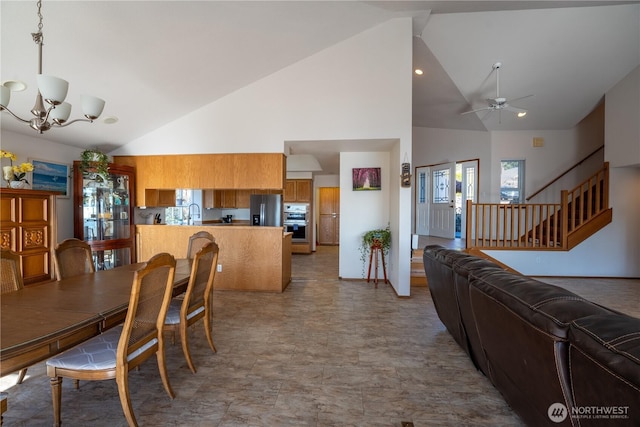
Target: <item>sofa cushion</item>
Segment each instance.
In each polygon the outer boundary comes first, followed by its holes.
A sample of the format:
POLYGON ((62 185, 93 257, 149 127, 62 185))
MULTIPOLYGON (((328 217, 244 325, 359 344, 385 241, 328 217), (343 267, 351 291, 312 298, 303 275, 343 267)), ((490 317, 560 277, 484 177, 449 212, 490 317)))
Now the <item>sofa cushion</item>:
POLYGON ((502 270, 503 271, 488 271, 481 275, 472 277, 470 284, 497 301, 510 307, 514 314, 521 317, 543 331, 561 339, 566 339, 570 322, 579 318, 595 314, 602 314, 613 313, 614 311, 587 300, 572 292, 558 286, 544 283, 528 277, 519 275, 502 270))
MULTIPOLYGON (((502 393, 506 401, 528 425, 547 425, 550 421, 547 412, 551 404, 561 403, 570 409, 572 404, 568 370, 568 331, 570 322, 576 318, 596 314, 608 314, 612 312, 565 289, 506 271, 489 270, 471 274, 469 288, 471 306, 483 352, 487 361, 488 376, 497 389, 502 393)), ((557 425, 572 425, 573 420, 568 418, 557 425)))
POLYGON ((597 425, 625 426, 634 425, 640 420, 640 319, 621 314, 603 314, 585 317, 572 322, 569 329, 570 350, 569 355, 570 378, 576 413, 582 426, 597 425))
POLYGON ((469 349, 460 316, 454 282, 454 275, 452 264, 446 260, 448 255, 450 258, 450 250, 438 245, 431 245, 425 247, 423 254, 423 261, 429 289, 438 316, 444 325, 457 343, 469 354, 469 349))
POLYGON ((469 294, 469 276, 472 274, 485 274, 491 271, 503 271, 502 267, 488 260, 471 255, 465 254, 465 257, 458 257, 453 260, 454 278, 454 284, 456 291, 462 324, 468 343, 469 355, 476 368, 487 376, 487 363, 481 346, 474 319, 469 294))

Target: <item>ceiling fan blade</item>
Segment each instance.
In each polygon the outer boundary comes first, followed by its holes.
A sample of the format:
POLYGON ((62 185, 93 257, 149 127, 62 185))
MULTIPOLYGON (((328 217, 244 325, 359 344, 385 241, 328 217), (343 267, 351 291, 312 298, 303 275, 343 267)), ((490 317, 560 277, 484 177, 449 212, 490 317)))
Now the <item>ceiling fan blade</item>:
POLYGON ((509 99, 509 101, 510 103, 516 101, 520 100, 534 96, 535 95, 532 94, 528 95, 512 99, 509 99))
POLYGON ((482 108, 476 109, 460 113, 460 115, 464 115, 472 113, 475 113, 480 111, 491 110, 491 108, 489 107, 484 107, 482 108))

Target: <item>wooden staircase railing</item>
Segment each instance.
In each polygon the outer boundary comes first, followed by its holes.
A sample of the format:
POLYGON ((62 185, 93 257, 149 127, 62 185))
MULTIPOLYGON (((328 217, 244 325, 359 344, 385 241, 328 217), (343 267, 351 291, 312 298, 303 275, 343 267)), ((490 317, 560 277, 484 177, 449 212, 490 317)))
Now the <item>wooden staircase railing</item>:
POLYGON ((561 203, 557 204, 544 203, 516 204, 474 203, 467 200, 466 249, 555 250, 569 250, 611 222, 612 214, 609 204, 609 173, 608 162, 601 169, 572 189, 561 191, 561 203))

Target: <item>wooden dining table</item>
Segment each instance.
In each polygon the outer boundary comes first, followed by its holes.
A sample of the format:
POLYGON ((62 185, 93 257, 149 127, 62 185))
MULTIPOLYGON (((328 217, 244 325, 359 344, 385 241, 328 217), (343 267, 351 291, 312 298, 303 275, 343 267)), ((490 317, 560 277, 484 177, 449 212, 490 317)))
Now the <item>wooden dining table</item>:
MULTIPOLYGON (((76 345, 122 322, 125 317, 130 298, 134 274, 145 263, 137 263, 81 275, 43 284, 28 286, 20 290, 2 295, 0 299, 0 377, 39 362, 76 345)), ((186 290, 190 273, 190 261, 186 259, 178 259, 174 279, 174 296, 186 290)))

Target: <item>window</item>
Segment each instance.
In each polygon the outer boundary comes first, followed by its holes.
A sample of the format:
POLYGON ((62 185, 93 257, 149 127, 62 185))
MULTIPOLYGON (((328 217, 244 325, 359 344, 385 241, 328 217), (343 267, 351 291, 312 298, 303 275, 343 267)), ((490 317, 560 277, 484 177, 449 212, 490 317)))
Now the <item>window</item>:
POLYGON ((165 208, 165 222, 168 224, 177 225, 188 224, 192 220, 202 220, 200 208, 202 201, 202 192, 189 189, 176 189, 176 206, 165 208))
POLYGON ((500 204, 513 204, 524 203, 524 160, 501 160, 501 166, 500 189, 500 204))

